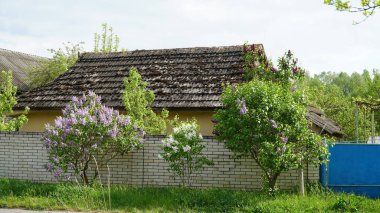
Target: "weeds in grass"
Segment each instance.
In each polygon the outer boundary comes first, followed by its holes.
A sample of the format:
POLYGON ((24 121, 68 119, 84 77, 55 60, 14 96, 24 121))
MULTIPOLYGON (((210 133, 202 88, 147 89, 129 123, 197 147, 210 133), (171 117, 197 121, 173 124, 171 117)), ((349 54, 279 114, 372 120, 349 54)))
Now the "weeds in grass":
POLYGON ((374 200, 363 197, 346 194, 338 194, 324 189, 317 185, 312 186, 308 185, 308 192, 307 196, 302 197, 295 193, 291 193, 281 192, 274 197, 262 192, 255 192, 238 190, 218 189, 214 189, 160 188, 149 187, 141 188, 122 186, 115 186, 96 184, 92 186, 84 186, 73 183, 59 184, 45 184, 7 179, 0 179, 0 207, 33 209, 42 210, 42 209, 49 210, 57 209, 62 210, 73 210, 127 212, 256 212, 260 213, 275 212, 377 212, 380 207, 380 200, 374 200))

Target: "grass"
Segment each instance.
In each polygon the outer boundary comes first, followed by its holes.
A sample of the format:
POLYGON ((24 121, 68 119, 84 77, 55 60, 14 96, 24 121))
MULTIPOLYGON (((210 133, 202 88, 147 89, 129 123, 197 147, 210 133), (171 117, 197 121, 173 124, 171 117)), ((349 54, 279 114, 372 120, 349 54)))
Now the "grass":
POLYGON ((73 184, 44 184, 8 179, 0 179, 0 207, 7 208, 21 208, 37 210, 68 210, 91 211, 132 212, 252 212, 361 212, 378 212, 380 208, 380 200, 374 200, 363 197, 346 194, 338 194, 324 191, 317 187, 315 187, 309 192, 308 196, 301 197, 296 194, 288 193, 281 193, 274 197, 269 196, 264 193, 222 189, 196 189, 174 188, 138 188, 122 186, 115 186, 111 187, 111 193, 108 195, 108 189, 99 186, 89 187, 80 186, 73 184))

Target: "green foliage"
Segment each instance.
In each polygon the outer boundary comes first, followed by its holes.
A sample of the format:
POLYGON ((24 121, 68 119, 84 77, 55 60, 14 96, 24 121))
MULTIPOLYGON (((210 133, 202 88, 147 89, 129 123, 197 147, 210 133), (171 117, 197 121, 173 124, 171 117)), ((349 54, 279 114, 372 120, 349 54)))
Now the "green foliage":
POLYGON ((10 179, 0 179, 0 207, 5 208, 21 208, 39 210, 60 210, 102 212, 102 211, 123 212, 225 212, 262 212, 266 213, 281 212, 377 212, 380 207, 380 200, 362 197, 346 194, 337 194, 333 193, 323 194, 311 194, 303 197, 290 193, 283 193, 273 197, 257 192, 244 191, 224 189, 205 189, 142 187, 144 188, 138 188, 123 186, 111 186, 111 206, 104 201, 104 197, 109 195, 107 189, 98 186, 92 187, 81 186, 74 184, 57 184, 35 183, 10 179))
POLYGON ((325 156, 328 150, 320 137, 309 130, 309 123, 306 119, 307 112, 306 107, 307 102, 301 90, 291 92, 288 87, 279 83, 268 81, 253 80, 250 82, 235 86, 225 86, 220 100, 223 104, 223 108, 218 110, 215 116, 217 123, 215 127, 218 139, 225 142, 225 146, 240 156, 249 156, 253 158, 264 172, 266 180, 271 191, 274 191, 276 181, 281 172, 294 168, 302 167, 304 161, 308 161, 311 163, 319 163, 319 159, 325 156))
POLYGON ((2 71, 0 78, 0 131, 18 131, 28 120, 26 116, 30 108, 26 108, 22 114, 16 117, 11 118, 6 116, 13 114, 13 106, 17 103, 16 99, 16 95, 17 89, 12 83, 12 71, 2 71))
POLYGON ((252 157, 264 172, 264 186, 268 187, 271 194, 275 192, 277 179, 281 172, 296 168, 302 168, 304 162, 319 163, 328 152, 327 148, 320 137, 312 132, 309 128, 310 125, 306 118, 307 112, 307 101, 303 91, 298 88, 301 81, 305 75, 304 70, 297 66, 297 60, 290 51, 278 60, 278 69, 274 68, 272 62, 267 59, 262 49, 254 45, 250 46, 244 45, 243 53, 245 77, 250 82, 224 87, 221 97, 223 108, 218 110, 215 116, 217 123, 215 128, 218 139, 225 142, 225 146, 239 156, 247 156, 252 157))
POLYGON ((361 208, 361 203, 363 200, 363 199, 353 196, 349 197, 338 197, 336 200, 336 201, 331 208, 333 210, 340 212, 359 212, 360 206, 361 208))
POLYGON ((153 92, 147 89, 147 83, 142 80, 141 76, 138 72, 136 68, 131 68, 129 72, 129 77, 124 79, 124 85, 125 87, 123 95, 123 103, 128 114, 131 118, 131 121, 144 130, 148 134, 163 134, 166 129, 166 122, 168 115, 168 111, 164 108, 158 116, 150 107, 153 102, 155 97, 153 92))
POLYGON ((33 88, 37 87, 50 82, 57 78, 60 75, 64 73, 71 67, 75 64, 78 58, 79 53, 83 51, 83 43, 73 44, 69 42, 68 44, 64 44, 64 47, 56 50, 52 49, 47 50, 53 55, 52 59, 48 59, 43 61, 35 66, 29 68, 27 75, 30 87, 33 88))
MULTIPOLYGON (((358 12, 362 14, 366 19, 374 14, 376 9, 380 7, 380 0, 360 0, 358 5, 353 5, 352 6, 351 1, 345 0, 324 0, 325 4, 334 6, 338 11, 344 11, 356 13, 358 12)), ((354 24, 358 24, 358 22, 354 22, 354 24)))
MULTIPOLYGON (((47 49, 53 55, 52 59, 48 59, 43 61, 39 64, 35 66, 29 68, 28 73, 27 79, 31 88, 34 88, 43 85, 52 81, 67 71, 75 64, 78 59, 79 54, 84 50, 83 46, 83 42, 76 44, 69 43, 64 45, 64 47, 56 50, 54 49, 47 49)), ((119 44, 120 40, 118 36, 113 33, 113 29, 105 23, 102 26, 102 32, 99 34, 95 32, 94 39, 95 42, 93 51, 96 52, 109 53, 107 52, 119 51, 119 44)))
POLYGON ((113 28, 107 25, 109 24, 103 22, 102 27, 102 31, 99 35, 99 33, 95 33, 94 36, 94 47, 93 51, 96 52, 102 52, 104 53, 115 52, 119 51, 119 43, 120 41, 119 36, 113 33, 113 28))
POLYGON ((278 69, 274 67, 271 61, 267 59, 265 54, 263 50, 260 46, 254 45, 249 46, 245 43, 243 51, 243 67, 245 74, 246 80, 259 79, 259 80, 277 82, 289 86, 294 84, 298 80, 304 78, 305 71, 301 68, 297 66, 297 61, 298 61, 290 50, 278 59, 278 69))
MULTIPOLYGON (((324 72, 313 77, 307 77, 303 85, 308 96, 311 104, 315 105, 325 112, 326 116, 339 124, 346 136, 345 137, 346 140, 356 140, 356 124, 355 120, 356 118, 355 111, 356 107, 353 101, 355 99, 380 99, 380 73, 375 69, 371 75, 368 70, 364 70, 362 74, 356 73, 348 74, 343 72, 338 74, 329 72, 324 72)), ((364 118, 364 110, 362 109, 359 113, 359 128, 360 140, 364 139, 364 133, 367 139, 370 133, 370 111, 366 110, 366 115, 364 118), (364 132, 364 122, 366 127, 364 132)), ((376 129, 380 130, 380 125, 378 121, 380 117, 380 112, 375 112, 375 119, 376 129)))
MULTIPOLYGON (((324 3, 330 5, 334 5, 338 11, 345 11, 349 10, 352 6, 351 7, 350 1, 336 0, 324 0, 324 3)), ((365 1, 367 0, 363 0, 365 1)))
POLYGON ((199 132, 199 126, 194 118, 191 122, 178 122, 178 117, 175 117, 175 122, 176 124, 173 129, 173 133, 167 136, 162 142, 162 148, 164 153, 158 156, 163 159, 169 163, 169 169, 174 175, 174 177, 180 177, 182 182, 182 186, 191 186, 192 179, 198 172, 202 170, 205 165, 213 165, 213 162, 201 153, 205 147, 203 144, 203 140, 202 136, 199 132))

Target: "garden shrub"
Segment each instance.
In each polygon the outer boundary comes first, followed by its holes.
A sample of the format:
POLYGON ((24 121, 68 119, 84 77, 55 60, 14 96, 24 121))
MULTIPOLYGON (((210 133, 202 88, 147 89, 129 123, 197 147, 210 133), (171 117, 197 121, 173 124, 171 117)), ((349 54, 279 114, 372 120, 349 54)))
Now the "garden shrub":
POLYGON ((62 110, 63 116, 59 116, 55 121, 53 126, 46 124, 47 133, 43 136, 44 145, 48 151, 49 155, 49 162, 46 166, 47 170, 51 171, 57 178, 62 176, 71 169, 75 175, 79 175, 85 185, 93 182, 99 175, 97 167, 106 165, 109 161, 117 156, 126 154, 142 146, 144 131, 131 122, 129 116, 123 115, 113 108, 107 107, 101 103, 101 97, 90 91, 86 96, 84 93, 82 97, 73 97, 71 102, 62 110), (92 180, 88 178, 88 171, 93 164, 92 173, 93 173, 92 180))
POLYGON ((188 122, 178 122, 178 117, 176 117, 174 121, 175 125, 173 129, 173 133, 167 136, 162 142, 162 148, 165 153, 159 154, 159 158, 163 159, 169 163, 169 169, 173 174, 174 177, 179 177, 181 180, 182 186, 191 186, 191 181, 194 175, 195 174, 203 169, 205 165, 213 165, 212 161, 202 154, 202 150, 206 147, 203 144, 203 140, 202 136, 199 132, 199 127, 195 120, 188 122))

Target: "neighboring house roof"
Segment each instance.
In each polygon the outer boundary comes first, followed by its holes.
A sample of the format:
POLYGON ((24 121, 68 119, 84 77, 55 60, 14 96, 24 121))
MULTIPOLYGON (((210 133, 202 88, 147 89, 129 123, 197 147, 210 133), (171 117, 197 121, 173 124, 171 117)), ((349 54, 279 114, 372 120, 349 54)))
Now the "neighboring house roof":
MULTIPOLYGON (((32 110, 61 109, 74 96, 82 95, 84 91, 91 90, 100 95, 107 106, 118 108, 124 108, 122 102, 123 78, 127 77, 130 67, 136 67, 141 75, 144 81, 148 82, 148 88, 155 92, 155 100, 151 106, 155 108, 164 108, 190 110, 212 110, 222 106, 219 100, 222 90, 222 82, 238 83, 243 82, 242 53, 243 45, 235 46, 207 47, 149 50, 140 50, 112 53, 83 53, 72 68, 52 82, 34 89, 19 96, 16 108, 20 109, 29 106, 32 110)), ((325 118, 315 119, 313 113, 312 120, 323 122, 325 118)), ((256 48, 263 48, 262 44, 256 44, 256 48)))
POLYGON ((42 62, 40 61, 46 60, 46 58, 32 55, 15 51, 8 50, 0 48, 0 71, 4 70, 7 71, 9 70, 12 71, 13 77, 13 85, 17 86, 18 90, 18 92, 26 91, 28 88, 27 71, 28 67, 34 66, 40 63, 42 62))
POLYGON ((341 129, 338 124, 326 117, 325 116, 323 112, 321 110, 314 106, 309 106, 308 109, 309 113, 307 117, 307 118, 311 120, 313 124, 321 128, 320 134, 327 133, 330 135, 341 138, 342 136, 343 138, 343 133, 341 129))

